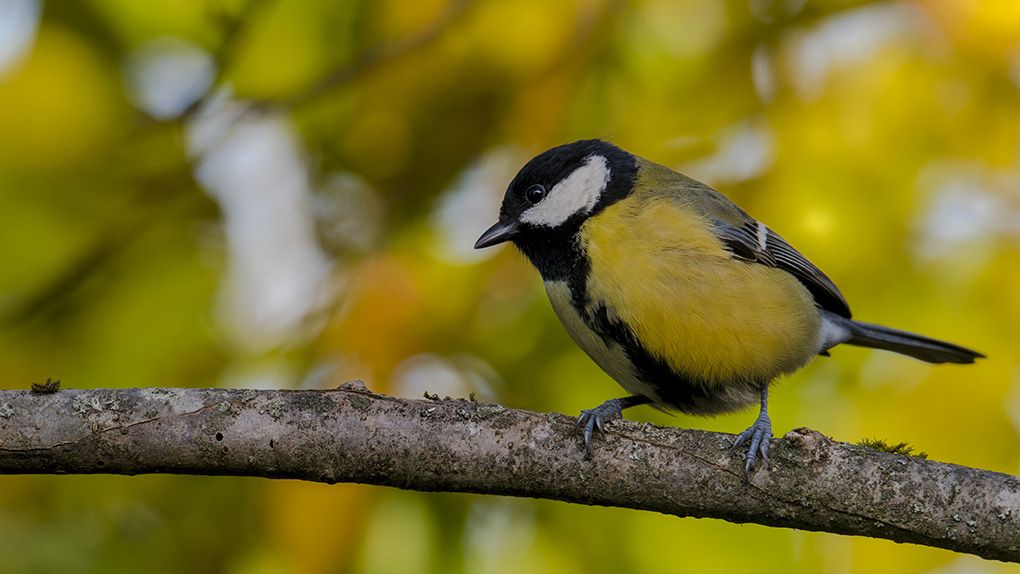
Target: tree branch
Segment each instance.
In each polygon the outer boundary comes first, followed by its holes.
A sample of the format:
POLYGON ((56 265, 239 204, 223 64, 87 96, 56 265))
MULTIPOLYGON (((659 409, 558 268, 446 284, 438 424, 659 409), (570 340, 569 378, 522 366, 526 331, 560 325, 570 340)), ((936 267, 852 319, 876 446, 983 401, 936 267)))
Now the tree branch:
POLYGON ((1020 562, 1020 478, 874 450, 829 440, 815 431, 800 428, 773 442, 773 467, 756 471, 745 483, 740 458, 731 451, 732 435, 619 421, 609 424, 592 460, 584 460, 573 417, 516 410, 488 403, 399 399, 371 393, 356 381, 334 390, 276 391, 212 389, 127 389, 65 390, 50 394, 27 391, 0 391, 0 474, 71 473, 232 475, 375 484, 413 490, 487 493, 648 510, 671 514, 873 537, 944 548, 998 560, 1020 562))

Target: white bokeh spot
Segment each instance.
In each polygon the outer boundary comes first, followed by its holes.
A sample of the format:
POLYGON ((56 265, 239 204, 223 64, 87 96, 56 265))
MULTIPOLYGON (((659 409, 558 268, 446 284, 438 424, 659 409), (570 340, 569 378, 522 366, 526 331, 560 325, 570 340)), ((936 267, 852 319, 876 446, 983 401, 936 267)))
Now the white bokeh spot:
POLYGON ((173 37, 162 37, 142 43, 127 54, 123 67, 123 75, 128 97, 136 106, 158 119, 165 120, 177 117, 208 91, 215 77, 216 66, 212 55, 195 44, 185 39, 173 37))

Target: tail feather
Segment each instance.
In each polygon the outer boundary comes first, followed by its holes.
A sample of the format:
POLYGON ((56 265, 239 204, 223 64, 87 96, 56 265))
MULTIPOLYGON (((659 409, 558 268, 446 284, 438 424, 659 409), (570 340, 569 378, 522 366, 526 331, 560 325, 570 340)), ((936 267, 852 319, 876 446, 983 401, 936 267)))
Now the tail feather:
POLYGON ((874 324, 865 323, 828 313, 824 313, 824 320, 837 324, 841 335, 840 340, 826 346, 823 352, 838 342, 864 347, 888 350, 931 363, 948 363, 969 364, 980 358, 984 358, 983 354, 961 346, 909 332, 874 324))

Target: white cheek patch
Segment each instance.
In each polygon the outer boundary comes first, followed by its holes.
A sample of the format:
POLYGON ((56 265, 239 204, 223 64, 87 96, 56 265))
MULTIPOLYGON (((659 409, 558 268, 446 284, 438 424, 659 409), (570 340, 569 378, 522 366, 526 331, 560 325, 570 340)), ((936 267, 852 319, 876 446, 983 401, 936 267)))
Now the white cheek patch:
POLYGON ((520 217, 521 222, 550 227, 556 227, 578 212, 587 213, 596 205, 610 178, 610 172, 606 158, 598 154, 589 157, 586 163, 577 169, 550 190, 544 201, 522 213, 520 217))

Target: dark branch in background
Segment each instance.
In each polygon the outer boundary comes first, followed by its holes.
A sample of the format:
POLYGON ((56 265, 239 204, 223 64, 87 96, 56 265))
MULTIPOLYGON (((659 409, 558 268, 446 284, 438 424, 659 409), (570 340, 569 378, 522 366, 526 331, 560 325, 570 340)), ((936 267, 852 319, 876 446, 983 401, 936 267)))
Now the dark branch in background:
MULTIPOLYGON (((365 75, 390 63, 427 47, 436 41, 458 20, 466 14, 473 0, 450 0, 437 17, 424 29, 416 35, 399 42, 380 42, 362 51, 354 61, 337 67, 305 91, 288 98, 262 100, 251 103, 246 114, 263 114, 282 109, 288 109, 306 104, 328 95, 365 75)), ((205 97, 190 107, 187 113, 190 115, 202 108, 205 97)))
POLYGON ((194 184, 187 171, 179 171, 172 174, 162 174, 156 181, 147 179, 123 182, 124 186, 133 186, 134 190, 121 212, 130 213, 131 217, 112 217, 104 223, 93 237, 83 242, 85 246, 62 267, 50 276, 42 278, 22 293, 16 293, 6 301, 0 301, 0 327, 15 327, 32 320, 61 304, 76 293, 82 285, 108 267, 124 252, 154 227, 162 222, 186 215, 196 216, 206 209, 208 198, 198 193, 187 193, 194 184))
POLYGON ((647 510, 673 514, 881 538, 943 548, 1004 561, 1020 562, 1020 479, 1008 475, 886 453, 832 441, 809 429, 799 429, 774 442, 772 468, 759 470, 745 483, 740 457, 731 452, 732 435, 617 421, 607 426, 607 440, 600 441, 593 460, 584 460, 572 417, 523 411, 486 403, 402 399, 373 394, 356 382, 328 391, 273 391, 206 389, 64 390, 46 394, 28 391, 0 391, 0 474, 72 473, 232 475, 375 484, 413 490, 486 493, 647 510))
POLYGON ((472 4, 472 0, 450 0, 439 15, 419 34, 394 45, 379 44, 364 51, 355 62, 336 69, 305 92, 278 104, 287 108, 303 104, 325 95, 345 85, 377 67, 427 47, 440 38, 451 25, 464 15, 472 4))

